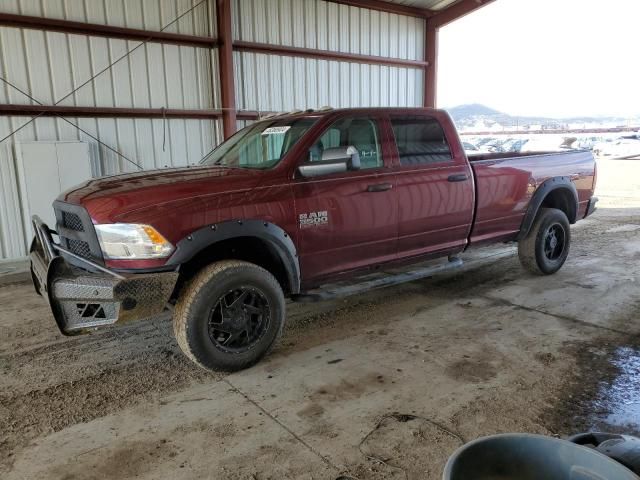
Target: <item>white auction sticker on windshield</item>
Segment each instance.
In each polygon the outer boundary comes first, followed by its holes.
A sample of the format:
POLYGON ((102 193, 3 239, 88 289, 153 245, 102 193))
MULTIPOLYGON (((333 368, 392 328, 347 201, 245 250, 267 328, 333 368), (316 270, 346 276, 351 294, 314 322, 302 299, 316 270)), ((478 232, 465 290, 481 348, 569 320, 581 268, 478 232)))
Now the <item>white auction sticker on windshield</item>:
POLYGON ((277 127, 272 127, 265 129, 262 133, 262 135, 283 134, 287 132, 291 127, 292 126, 279 126, 277 127))

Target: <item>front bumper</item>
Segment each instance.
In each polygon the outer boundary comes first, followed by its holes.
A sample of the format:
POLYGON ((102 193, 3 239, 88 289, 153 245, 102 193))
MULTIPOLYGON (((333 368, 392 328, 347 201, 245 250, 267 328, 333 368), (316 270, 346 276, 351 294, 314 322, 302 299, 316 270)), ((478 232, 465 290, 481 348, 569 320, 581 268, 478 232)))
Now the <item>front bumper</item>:
POLYGON ((66 335, 85 333, 90 329, 119 322, 149 318, 162 312, 166 307, 178 279, 178 272, 165 272, 124 276, 74 255, 64 249, 53 241, 52 231, 35 215, 32 220, 35 236, 30 249, 31 269, 34 286, 37 292, 47 298, 60 331, 66 335), (86 264, 87 269, 79 268, 66 262, 61 254, 73 256, 75 260, 86 264))

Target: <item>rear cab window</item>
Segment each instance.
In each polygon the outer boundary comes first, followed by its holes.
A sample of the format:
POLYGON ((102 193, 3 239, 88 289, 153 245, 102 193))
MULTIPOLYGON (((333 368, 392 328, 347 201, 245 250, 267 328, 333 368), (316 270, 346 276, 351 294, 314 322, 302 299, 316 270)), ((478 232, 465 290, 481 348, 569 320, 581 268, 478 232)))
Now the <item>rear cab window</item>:
POLYGON ((407 117, 391 117, 390 120, 396 143, 400 165, 408 167, 444 163, 453 161, 453 156, 442 126, 435 118, 426 116, 411 116, 407 117))

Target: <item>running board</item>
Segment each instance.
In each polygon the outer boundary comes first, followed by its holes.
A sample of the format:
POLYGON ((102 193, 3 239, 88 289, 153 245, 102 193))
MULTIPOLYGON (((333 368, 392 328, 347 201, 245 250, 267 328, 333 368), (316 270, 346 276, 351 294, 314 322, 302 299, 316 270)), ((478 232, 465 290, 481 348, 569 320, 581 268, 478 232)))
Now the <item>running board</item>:
POLYGON ((390 274, 378 273, 381 276, 358 283, 348 283, 344 282, 333 284, 329 284, 318 289, 305 292, 292 296, 292 300, 296 302, 307 303, 324 301, 358 294, 377 289, 400 284, 432 276, 436 274, 460 268, 464 265, 462 259, 453 256, 448 262, 440 265, 423 267, 395 274, 390 274))

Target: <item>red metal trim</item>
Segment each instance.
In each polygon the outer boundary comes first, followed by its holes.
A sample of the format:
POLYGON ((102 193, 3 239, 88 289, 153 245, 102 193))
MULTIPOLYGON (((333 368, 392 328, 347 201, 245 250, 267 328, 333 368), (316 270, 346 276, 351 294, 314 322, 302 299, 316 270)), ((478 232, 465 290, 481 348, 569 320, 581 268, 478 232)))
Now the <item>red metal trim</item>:
POLYGON ((136 29, 106 25, 94 24, 72 21, 12 14, 0 13, 0 26, 4 26, 75 34, 132 40, 192 46, 206 48, 214 48, 218 46, 218 42, 216 38, 136 29))
POLYGON ((384 12, 415 17, 422 18, 427 18, 434 15, 434 12, 429 10, 378 0, 327 0, 327 1, 340 4, 362 8, 384 12))
MULTIPOLYGON (((18 104, 0 104, 0 116, 35 116, 52 117, 57 116, 91 118, 156 118, 179 119, 218 119, 224 117, 224 112, 219 109, 204 109, 200 110, 184 109, 138 108, 102 107, 80 106, 58 106, 30 104, 26 105, 18 104)), ((249 110, 242 110, 236 112, 236 119, 241 120, 257 120, 273 112, 261 112, 249 110)))
POLYGON ((435 28, 439 28, 465 16, 470 13, 494 1, 495 0, 462 0, 437 13, 436 15, 430 18, 430 21, 435 28))
POLYGON ((75 117, 104 118, 164 118, 173 119, 177 118, 184 119, 216 119, 222 117, 222 111, 216 109, 196 110, 178 109, 99 107, 71 106, 32 105, 2 104, 0 107, 0 116, 37 116, 50 117, 54 116, 75 117))
POLYGON ((390 66, 399 66, 417 68, 426 68, 428 64, 426 61, 402 59, 349 53, 305 48, 240 41, 234 41, 233 46, 234 50, 238 51, 259 53, 288 56, 309 58, 367 64, 376 64, 390 66))
POLYGON ((225 140, 234 134, 237 129, 236 118, 235 85, 233 55, 232 18, 230 0, 216 0, 217 16, 217 29, 220 45, 218 49, 221 98, 223 113, 223 131, 225 140))
POLYGON ((437 92, 437 69, 438 63, 437 59, 438 53, 438 29, 432 25, 431 20, 427 20, 425 36, 425 56, 429 65, 425 72, 424 95, 424 107, 435 108, 436 106, 437 92))

